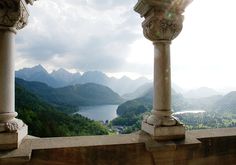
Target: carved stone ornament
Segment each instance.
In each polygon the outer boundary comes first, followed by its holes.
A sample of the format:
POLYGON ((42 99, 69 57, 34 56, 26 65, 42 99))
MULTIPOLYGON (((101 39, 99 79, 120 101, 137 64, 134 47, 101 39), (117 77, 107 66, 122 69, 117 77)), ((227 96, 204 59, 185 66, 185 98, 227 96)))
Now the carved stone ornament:
POLYGON ((180 15, 170 12, 161 13, 157 11, 154 10, 145 20, 142 24, 144 36, 148 39, 152 41, 161 41, 159 40, 166 41, 170 41, 177 37, 181 31, 182 29, 182 25, 184 18, 184 16, 180 15))
POLYGON ((0 26, 3 27, 10 28, 14 28, 18 30, 24 28, 27 24, 29 14, 26 7, 28 3, 33 4, 33 1, 35 0, 1 0, 0 3, 0 26))
POLYGON ((145 18, 144 22, 142 24, 144 36, 148 39, 152 41, 170 41, 177 37, 181 31, 182 29, 182 25, 184 18, 182 14, 187 5, 191 3, 193 1, 191 0, 139 0, 134 9, 137 12, 143 17, 145 18))
POLYGON ((146 16, 149 12, 150 10, 154 8, 158 9, 158 10, 163 12, 167 11, 175 13, 181 14, 185 11, 183 10, 194 0, 138 0, 138 3, 135 5, 134 10, 140 14, 141 16, 146 18, 146 16))
POLYGON ((33 5, 34 1, 37 1, 35 0, 26 0, 26 3, 29 4, 33 5))
POLYGON ((22 120, 18 119, 13 119, 5 123, 0 123, 0 132, 15 132, 24 126, 24 124, 22 120))
POLYGON ((179 119, 173 116, 168 116, 158 117, 154 115, 150 114, 151 115, 147 115, 143 117, 143 122, 150 124, 154 126, 160 127, 161 126, 171 126, 182 125, 182 124, 179 120, 179 119))

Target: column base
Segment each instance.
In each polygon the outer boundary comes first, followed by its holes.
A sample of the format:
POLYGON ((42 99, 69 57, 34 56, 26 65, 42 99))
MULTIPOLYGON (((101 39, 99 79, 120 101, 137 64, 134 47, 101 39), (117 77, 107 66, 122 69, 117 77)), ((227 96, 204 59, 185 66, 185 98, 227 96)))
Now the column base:
POLYGON ((24 124, 23 127, 19 128, 16 132, 4 132, 0 133, 0 150, 6 150, 17 149, 21 143, 23 139, 27 136, 28 132, 28 126, 24 124))
POLYGON ((146 123, 148 122, 143 121, 142 124, 141 129, 146 132, 150 134, 151 135, 153 139, 162 141, 167 140, 184 139, 185 137, 185 127, 183 125, 169 126, 156 126, 146 123))

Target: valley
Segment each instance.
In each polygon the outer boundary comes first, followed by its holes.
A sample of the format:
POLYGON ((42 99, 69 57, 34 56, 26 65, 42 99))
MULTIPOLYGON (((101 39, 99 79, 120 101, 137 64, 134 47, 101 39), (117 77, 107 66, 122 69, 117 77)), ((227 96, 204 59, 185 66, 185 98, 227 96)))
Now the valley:
MULTIPOLYGON (((16 106, 19 113, 19 117, 24 119, 30 127, 32 135, 39 136, 65 136, 86 134, 91 135, 97 134, 92 128, 87 130, 87 127, 82 127, 82 131, 86 128, 87 133, 81 133, 68 123, 57 129, 53 127, 53 131, 48 131, 46 134, 42 133, 41 127, 46 124, 48 126, 48 120, 52 121, 49 125, 55 125, 53 121, 57 122, 63 118, 62 121, 67 122, 71 121, 81 123, 81 121, 96 125, 104 131, 102 134, 125 133, 131 133, 139 130, 143 116, 149 113, 152 108, 153 92, 152 83, 139 79, 133 80, 124 77, 120 79, 108 78, 104 73, 96 71, 91 72, 87 72, 82 75, 78 73, 74 75, 63 69, 60 69, 49 74, 41 65, 32 68, 24 69, 16 72, 16 76, 21 77, 16 79, 16 106), (53 114, 47 121, 41 116, 48 111, 53 114), (113 89, 117 89, 122 87, 126 91, 116 93, 113 89), (105 85, 113 79, 113 88, 105 85), (24 97, 19 97, 19 91, 25 91, 24 97), (36 101, 28 100, 27 95, 36 99, 36 101), (36 129, 32 122, 34 120, 38 121, 36 129), (52 84, 54 79, 62 85, 52 84), (133 83, 138 83, 128 90, 127 90, 133 83), (40 105, 36 104, 39 99, 40 105), (60 134, 56 131, 62 131, 60 134), (114 83, 115 81, 120 83, 114 83), (22 102, 25 104, 20 104, 22 102)), ((230 92, 225 95, 217 92, 212 89, 204 87, 186 92, 173 83, 172 96, 172 109, 174 116, 178 118, 185 124, 187 129, 201 129, 208 128, 231 127, 236 126, 236 92, 230 92), (201 110, 205 113, 194 113, 194 110, 201 110)))

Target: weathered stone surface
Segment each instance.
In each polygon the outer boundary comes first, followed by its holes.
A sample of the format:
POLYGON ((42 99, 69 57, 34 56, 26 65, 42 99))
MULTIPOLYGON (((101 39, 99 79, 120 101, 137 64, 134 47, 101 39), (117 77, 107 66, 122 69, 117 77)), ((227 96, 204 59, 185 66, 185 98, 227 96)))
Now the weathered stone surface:
POLYGON ((185 137, 185 129, 183 125, 173 126, 158 126, 150 125, 149 123, 143 122, 142 123, 142 130, 148 133, 152 136, 153 139, 158 140, 167 140, 176 139, 180 139, 185 137))
POLYGON ((151 115, 145 118, 142 124, 142 130, 147 132, 157 139, 164 140, 184 138, 184 132, 185 130, 178 120, 171 116, 171 78, 170 55, 170 45, 171 41, 177 37, 180 33, 182 29, 184 17, 182 14, 185 8, 192 0, 139 0, 134 9, 137 12, 145 19, 142 24, 143 29, 143 33, 145 37, 153 42, 154 46, 154 80, 153 109, 151 115))
POLYGON ((26 3, 25 0, 1 0, 0 3, 0 26, 21 29, 25 27, 27 23, 29 14, 26 7, 26 3))
POLYGON ((18 115, 15 111, 15 81, 14 83, 15 78, 14 71, 15 73, 14 64, 14 53, 15 37, 16 31, 25 27, 28 21, 29 14, 27 10, 27 4, 33 4, 34 0, 1 0, 0 3, 0 85, 1 83, 0 90, 0 146, 0 150, 5 149, 10 149, 17 148, 21 142, 23 138, 27 135, 27 126, 20 120, 14 118, 18 115))
POLYGON ((182 15, 177 15, 173 13, 160 13, 160 11, 158 10, 152 10, 148 16, 142 24, 143 29, 143 33, 146 38, 152 41, 158 41, 162 40, 166 41, 170 41, 174 39, 178 36, 182 29, 182 25, 184 18, 182 15))
POLYGON ((23 164, 36 165, 45 164, 54 165, 58 164, 62 165, 69 164, 94 165, 115 164, 131 165, 129 164, 146 165, 160 164, 163 165, 169 164, 180 165, 210 165, 208 164, 220 165, 225 164, 230 165, 234 165, 236 161, 236 128, 229 128, 225 129, 216 129, 192 131, 186 131, 186 138, 182 140, 158 141, 153 140, 149 135, 143 132, 127 135, 105 136, 66 137, 54 138, 28 138, 24 140, 19 149, 9 152, 0 152, 0 165, 17 164, 23 164))
POLYGON ((138 3, 135 5, 134 10, 139 13, 142 17, 146 17, 146 16, 150 10, 154 8, 161 11, 165 11, 175 13, 181 14, 185 11, 183 10, 194 0, 138 0, 138 3))
POLYGON ((0 132, 10 132, 8 133, 16 132, 24 126, 24 125, 23 121, 15 118, 13 119, 8 121, 4 123, 0 123, 0 132))
POLYGON ((18 128, 16 132, 4 132, 0 133, 0 150, 9 150, 18 148, 23 139, 28 133, 28 129, 27 125, 22 126, 24 127, 18 128))

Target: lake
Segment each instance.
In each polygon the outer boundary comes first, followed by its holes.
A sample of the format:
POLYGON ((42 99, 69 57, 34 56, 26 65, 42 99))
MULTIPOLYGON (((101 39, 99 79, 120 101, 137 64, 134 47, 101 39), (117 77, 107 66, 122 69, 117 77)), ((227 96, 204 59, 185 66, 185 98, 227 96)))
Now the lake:
POLYGON ((180 114, 193 113, 204 113, 207 111, 203 110, 183 110, 185 111, 181 111, 173 113, 173 115, 177 114, 176 115, 180 114))
POLYGON ((118 116, 116 112, 118 105, 100 105, 98 106, 81 106, 79 107, 79 111, 74 114, 76 114, 77 113, 90 119, 97 121, 104 121, 108 120, 110 121, 118 116))
MULTIPOLYGON (((118 105, 100 105, 98 106, 83 106, 79 107, 79 111, 74 114, 76 114, 77 113, 90 119, 97 121, 104 121, 108 120, 110 121, 117 117, 118 117, 116 111, 118 107, 118 105)), ((203 110, 183 110, 185 111, 181 111, 173 113, 173 115, 183 114, 190 113, 203 113, 207 111, 203 110)))

